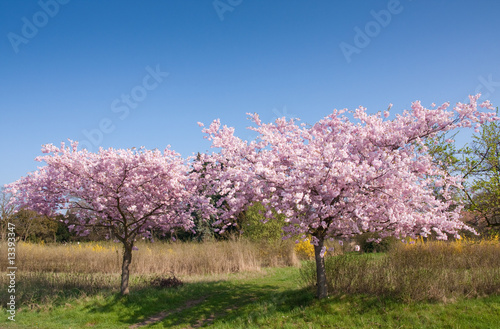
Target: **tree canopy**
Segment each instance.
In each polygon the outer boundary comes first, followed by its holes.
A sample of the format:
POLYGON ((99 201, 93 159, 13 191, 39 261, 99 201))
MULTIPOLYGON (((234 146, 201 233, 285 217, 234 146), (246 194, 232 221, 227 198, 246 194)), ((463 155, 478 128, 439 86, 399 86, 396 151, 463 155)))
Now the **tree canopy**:
POLYGON ((469 104, 458 103, 452 110, 448 110, 449 103, 430 109, 425 108, 417 101, 412 104, 412 109, 389 120, 389 111, 370 116, 362 106, 350 113, 354 120, 349 119, 347 110, 336 111, 311 126, 280 118, 275 123, 263 124, 257 114, 249 115, 255 125, 250 128, 259 134, 257 139, 250 142, 244 141, 235 136, 233 128, 222 126, 217 119, 207 128, 202 129, 213 146, 221 151, 205 157, 205 161, 211 163, 205 176, 212 182, 213 192, 222 196, 218 203, 227 205, 219 216, 226 227, 233 225, 237 214, 254 202, 261 202, 266 208, 266 216, 272 220, 273 210, 285 214, 287 224, 284 229, 288 236, 311 234, 315 248, 318 279, 318 298, 326 296, 323 256, 326 250, 324 243, 325 238, 347 238, 366 232, 378 232, 379 236, 413 237, 435 235, 440 239, 447 239, 448 233, 458 238, 460 229, 474 230, 459 220, 460 207, 449 192, 452 187, 460 188, 461 178, 448 173, 434 163, 424 142, 438 133, 462 127, 476 126, 495 119, 495 113, 478 111, 478 107, 492 108, 488 101, 477 105, 478 96, 471 96, 469 104), (439 198, 434 194, 439 190, 439 198))
POLYGON ((7 191, 12 194, 12 200, 18 209, 29 209, 48 216, 54 216, 64 211, 69 211, 77 221, 73 222, 66 221, 70 228, 82 235, 88 234, 91 227, 101 227, 109 229, 112 234, 111 238, 119 240, 124 246, 121 293, 128 294, 129 269, 134 243, 139 236, 150 238, 152 229, 167 231, 179 227, 188 230, 194 228, 190 209, 193 204, 204 205, 203 197, 197 198, 196 189, 196 181, 189 174, 189 168, 177 153, 167 148, 162 152, 158 150, 132 149, 123 150, 101 149, 96 153, 77 149, 78 143, 72 141, 69 147, 62 143, 60 148, 50 144, 43 146, 42 152, 48 154, 35 159, 47 165, 7 186, 7 191))

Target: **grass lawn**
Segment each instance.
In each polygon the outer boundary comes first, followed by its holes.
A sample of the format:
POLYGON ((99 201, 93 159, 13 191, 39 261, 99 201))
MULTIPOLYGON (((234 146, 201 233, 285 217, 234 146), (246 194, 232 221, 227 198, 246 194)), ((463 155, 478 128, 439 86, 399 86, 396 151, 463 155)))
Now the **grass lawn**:
POLYGON ((232 275, 223 280, 195 280, 178 288, 161 289, 151 288, 137 290, 132 287, 130 296, 123 298, 115 294, 104 294, 71 299, 60 299, 48 307, 41 306, 36 311, 22 307, 15 316, 16 322, 8 321, 5 309, 0 310, 0 328, 118 328, 197 328, 201 326, 215 328, 497 328, 500 321, 500 296, 461 300, 445 303, 424 303, 404 304, 393 300, 371 296, 338 296, 319 301, 314 298, 314 291, 304 287, 297 267, 267 269, 261 273, 244 273, 232 275))

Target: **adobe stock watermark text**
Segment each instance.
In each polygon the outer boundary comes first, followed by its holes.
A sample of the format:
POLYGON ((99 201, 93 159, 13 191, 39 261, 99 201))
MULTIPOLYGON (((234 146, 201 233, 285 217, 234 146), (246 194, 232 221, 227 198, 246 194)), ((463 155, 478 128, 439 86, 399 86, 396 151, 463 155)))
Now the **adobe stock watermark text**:
POLYGON ((34 13, 30 18, 23 16, 21 20, 23 24, 19 33, 11 32, 7 33, 7 37, 15 53, 19 53, 21 44, 27 45, 31 40, 37 36, 39 31, 49 23, 50 19, 55 17, 59 12, 62 5, 66 5, 71 0, 41 0, 37 2, 40 10, 34 13))
POLYGON ((16 243, 15 224, 8 222, 7 245, 7 272, 6 274, 9 278, 7 287, 6 287, 9 298, 6 307, 8 315, 9 313, 8 319, 15 322, 16 310, 16 273, 17 269, 16 264, 16 243))
MULTIPOLYGON (((118 119, 122 121, 129 117, 131 111, 137 108, 147 97, 149 92, 155 90, 164 80, 170 73, 161 71, 160 66, 156 64, 155 69, 147 65, 145 69, 147 73, 143 77, 140 83, 130 89, 128 93, 121 94, 119 98, 114 99, 111 103, 111 112, 112 112, 118 115, 118 119)), ((81 130, 86 139, 79 142, 79 145, 89 151, 93 151, 93 149, 99 147, 102 143, 106 134, 110 134, 117 128, 113 120, 108 117, 104 117, 99 121, 97 128, 81 130)))

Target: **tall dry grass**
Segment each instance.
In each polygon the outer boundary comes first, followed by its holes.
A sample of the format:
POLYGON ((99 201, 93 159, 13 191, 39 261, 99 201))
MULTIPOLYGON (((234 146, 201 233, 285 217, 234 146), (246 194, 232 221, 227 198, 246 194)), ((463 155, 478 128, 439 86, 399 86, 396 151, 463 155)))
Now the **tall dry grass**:
MULTIPOLYGON (((16 247, 16 299, 18 303, 31 308, 45 307, 65 298, 99 294, 119 289, 122 255, 121 245, 110 242, 99 242, 74 244, 34 244, 19 242, 16 247)), ((247 271, 259 271, 266 266, 296 266, 301 265, 295 253, 293 242, 287 241, 276 244, 254 243, 245 240, 195 243, 137 243, 138 250, 133 251, 130 283, 132 290, 148 286, 153 277, 174 275, 188 281, 190 276, 196 276, 199 281, 203 275, 219 275, 247 271)), ((7 270, 6 244, 0 244, 1 249, 0 266, 0 287, 8 287, 9 278, 2 271, 7 270)), ((0 305, 4 306, 8 301, 9 296, 3 288, 0 297, 0 305)))
MULTIPOLYGON (((336 295, 349 294, 366 294, 391 297, 408 302, 428 300, 444 301, 462 297, 473 297, 500 294, 500 244, 497 236, 486 240, 461 240, 450 242, 435 241, 431 242, 414 241, 410 244, 397 244, 392 250, 385 254, 349 254, 326 258, 326 268, 329 287, 329 292, 336 295)), ((314 264, 309 264, 302 268, 303 277, 310 285, 315 283, 314 264)))
MULTIPOLYGON (((136 244, 138 249, 133 251, 131 272, 135 274, 157 274, 196 275, 230 273, 245 271, 257 271, 266 266, 297 266, 299 262, 295 254, 293 243, 286 241, 276 245, 262 243, 258 244, 242 240, 217 241, 200 243, 148 243, 144 242, 136 244)), ((16 249, 16 265, 20 272, 54 272, 77 273, 121 273, 122 252, 121 245, 110 242, 99 242, 74 244, 35 244, 19 242, 16 249)), ((7 257, 0 257, 0 269, 7 268, 7 257)))

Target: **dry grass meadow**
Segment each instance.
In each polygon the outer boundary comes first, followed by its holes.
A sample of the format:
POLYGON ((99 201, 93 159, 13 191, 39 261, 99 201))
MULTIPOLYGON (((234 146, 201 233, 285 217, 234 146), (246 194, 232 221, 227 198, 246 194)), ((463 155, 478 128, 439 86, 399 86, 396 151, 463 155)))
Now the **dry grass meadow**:
MULTIPOLYGON (((16 247, 17 282, 16 297, 19 302, 35 308, 48 302, 58 296, 94 294, 103 291, 115 290, 119 287, 122 257, 121 245, 113 242, 102 242, 59 244, 35 244, 19 242, 16 247)), ((300 262, 294 249, 294 242, 284 241, 275 245, 256 243, 241 239, 240 240, 214 241, 199 243, 169 243, 161 242, 151 243, 143 242, 137 244, 138 249, 133 252, 131 268, 131 286, 138 289, 147 285, 155 278, 175 276, 185 281, 200 280, 206 277, 212 280, 216 275, 223 276, 231 273, 244 272, 260 272, 263 267, 299 266, 300 262)), ((6 285, 8 281, 7 275, 0 275, 0 286, 6 285)), ((0 268, 7 268, 6 257, 1 257, 0 268)), ((1 294, 0 302, 3 306, 7 301, 8 295, 1 294)))
MULTIPOLYGON (((334 295, 361 294, 391 297, 405 302, 434 301, 441 301, 448 302, 460 298, 482 297, 500 294, 500 246, 499 235, 488 238, 476 239, 465 239, 450 241, 429 241, 419 240, 406 243, 398 243, 386 253, 357 255, 350 253, 326 259, 327 275, 329 282, 329 292, 334 295)), ((303 279, 313 285, 315 281, 315 271, 314 264, 310 263, 302 268, 303 279)))
MULTIPOLYGON (((411 241, 405 244, 397 243, 389 252, 376 254, 360 254, 335 245, 335 254, 328 252, 326 262, 330 290, 331 295, 362 294, 393 297, 406 302, 429 300, 444 301, 465 297, 478 297, 500 294, 500 243, 497 235, 487 239, 473 240, 467 239, 446 242, 432 241, 411 241)), ((300 267, 304 284, 313 287, 315 283, 315 271, 312 246, 306 241, 295 245, 293 241, 283 241, 273 244, 252 242, 243 239, 235 240, 192 243, 141 242, 137 245, 138 249, 134 251, 131 268, 131 288, 136 289, 147 287, 154 278, 175 276, 186 282, 221 279, 232 273, 260 273, 264 267, 300 267)), ((16 248, 17 281, 16 298, 25 307, 34 309, 50 307, 52 300, 96 294, 106 291, 115 291, 119 287, 121 258, 121 244, 104 242, 61 244, 34 244, 19 242, 16 248)), ((0 275, 0 285, 5 286, 9 277, 5 275, 0 275)), ((7 268, 6 257, 0 257, 0 268, 7 268)), ((1 294, 0 303, 4 304, 8 296, 1 294)))

